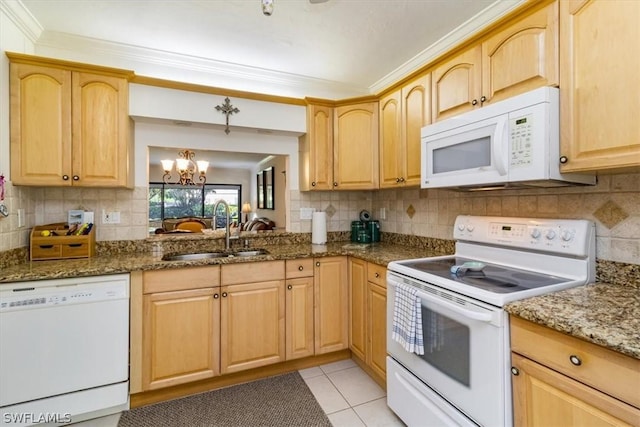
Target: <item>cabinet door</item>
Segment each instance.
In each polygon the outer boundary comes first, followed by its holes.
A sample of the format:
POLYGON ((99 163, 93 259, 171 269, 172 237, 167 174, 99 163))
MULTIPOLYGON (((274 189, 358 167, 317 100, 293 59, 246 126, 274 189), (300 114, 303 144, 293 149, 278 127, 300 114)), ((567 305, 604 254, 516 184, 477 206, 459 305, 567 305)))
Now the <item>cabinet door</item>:
POLYGON ((380 286, 368 281, 367 290, 367 336, 368 334, 367 364, 382 378, 386 378, 386 357, 387 353, 386 348, 386 287, 380 286))
POLYGON ((386 96, 379 101, 380 115, 379 113, 380 159, 380 188, 387 188, 395 187, 400 184, 400 178, 402 174, 403 153, 401 129, 401 96, 400 89, 386 96))
POLYGON ((367 299, 367 262, 354 258, 349 258, 349 290, 350 312, 349 344, 352 352, 363 361, 367 360, 366 354, 367 340, 367 319, 366 315, 367 299))
POLYGON ((561 172, 588 171, 623 171, 640 166, 640 121, 637 116, 640 109, 640 54, 640 2, 619 0, 613 1, 584 1, 562 0, 560 4, 560 48, 562 52, 560 83, 561 127, 561 156, 566 156, 567 162, 561 165, 561 172))
POLYGON ((334 188, 340 190, 363 189, 378 189, 378 179, 379 175, 378 164, 378 102, 373 102, 335 107, 334 140, 334 188))
POLYGON ((525 427, 541 426, 620 426, 637 425, 640 420, 640 411, 635 408, 535 362, 512 352, 512 367, 517 370, 518 375, 512 375, 514 419, 514 425, 525 427))
POLYGON ((60 186, 71 185, 71 145, 72 141, 71 114, 71 72, 64 70, 20 63, 10 63, 10 109, 11 181, 17 185, 51 185, 60 186))
POLYGON ((313 277, 305 277, 294 279, 287 279, 286 284, 287 288, 286 293, 285 313, 286 325, 286 360, 290 360, 303 357, 312 356, 314 352, 314 286, 313 277))
POLYGON ((285 307, 284 280, 273 281, 247 284, 224 286, 221 289, 221 370, 223 374, 235 372, 284 361, 285 355, 285 307))
POLYGON ((412 81, 405 85, 401 91, 402 105, 401 114, 402 120, 401 133, 401 140, 403 143, 401 162, 401 169, 402 173, 400 179, 401 183, 407 186, 419 186, 421 173, 421 131, 422 127, 431 123, 431 74, 428 74, 412 81))
POLYGON ((74 72, 72 96, 73 108, 73 180, 82 186, 100 186, 104 187, 131 186, 129 173, 130 165, 130 142, 128 108, 128 84, 127 79, 82 72, 74 72))
POLYGON ((333 107, 317 105, 308 105, 307 110, 307 123, 308 131, 303 143, 301 159, 301 189, 305 191, 308 190, 328 190, 333 188, 333 183, 334 179, 333 174, 333 107))
POLYGON ((433 71, 432 90, 432 100, 433 122, 453 116, 480 106, 481 88, 481 46, 478 45, 437 66, 433 71))
POLYGON ((194 290, 148 294, 143 297, 143 380, 143 390, 150 390, 212 377, 219 374, 219 292, 219 288, 207 288, 194 290))
POLYGON ((314 271, 315 307, 314 311, 315 317, 315 355, 322 354, 349 348, 349 326, 348 313, 349 309, 348 298, 348 269, 346 257, 328 257, 324 258, 316 258, 314 271))
POLYGON ((482 43, 482 94, 486 99, 483 104, 499 101, 544 86, 557 86, 559 82, 558 60, 558 4, 555 2, 498 31, 482 43))

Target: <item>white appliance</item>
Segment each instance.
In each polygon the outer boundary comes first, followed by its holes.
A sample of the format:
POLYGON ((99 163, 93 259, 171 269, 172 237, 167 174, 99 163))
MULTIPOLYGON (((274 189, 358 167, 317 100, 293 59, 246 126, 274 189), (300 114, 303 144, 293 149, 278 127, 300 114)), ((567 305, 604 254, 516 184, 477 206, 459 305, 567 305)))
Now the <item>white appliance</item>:
POLYGON ((387 281, 387 399, 389 407, 409 426, 481 426, 492 427, 512 425, 509 330, 508 315, 502 308, 508 302, 585 284, 595 280, 595 224, 590 221, 467 216, 457 216, 454 228, 456 250, 454 255, 391 262, 388 266, 387 281), (395 301, 401 285, 416 291, 419 301, 425 354, 410 352, 392 338, 395 301))
POLYGON ((552 87, 544 87, 423 127, 421 133, 421 188, 456 188, 461 190, 492 189, 518 187, 555 187, 573 184, 592 185, 596 183, 596 175, 580 174, 560 174, 560 164, 567 161, 559 152, 559 89, 552 87))
POLYGON ((47 422, 54 426, 117 413, 129 408, 129 274, 119 275, 23 282, 0 285, 0 399, 1 425, 22 426, 47 422))

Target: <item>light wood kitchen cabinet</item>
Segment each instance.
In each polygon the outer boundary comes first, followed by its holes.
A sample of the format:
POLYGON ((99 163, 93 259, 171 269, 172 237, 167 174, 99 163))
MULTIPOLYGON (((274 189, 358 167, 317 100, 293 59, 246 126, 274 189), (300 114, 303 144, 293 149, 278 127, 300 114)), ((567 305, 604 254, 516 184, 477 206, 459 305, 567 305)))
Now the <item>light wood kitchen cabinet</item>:
POLYGON ((602 0, 586 1, 562 0, 560 4, 560 48, 563 53, 560 66, 561 150, 561 172, 593 171, 612 172, 637 171, 640 166, 640 122, 637 115, 640 110, 640 53, 640 3, 636 1, 606 1, 602 0))
POLYGON ((333 188, 333 107, 324 105, 310 104, 307 107, 307 134, 300 138, 300 189, 303 191, 316 190, 329 190, 333 188))
POLYGON ((222 284, 220 297, 221 352, 220 361, 222 374, 230 373, 275 363, 285 360, 285 286, 284 275, 285 269, 284 260, 223 265, 221 269, 221 280, 222 284))
POLYGON ((640 361, 607 349, 515 317, 511 317, 512 379, 513 391, 514 425, 523 426, 576 425, 605 426, 640 425, 640 395, 637 388, 640 383, 640 361))
POLYGON ((379 172, 378 153, 378 102, 365 102, 356 104, 339 106, 334 109, 334 180, 333 185, 336 190, 378 189, 379 172))
POLYGON ((13 184, 18 185, 107 187, 131 187, 133 183, 131 170, 132 143, 130 119, 128 115, 128 79, 132 76, 132 72, 101 67, 94 67, 18 54, 7 54, 10 59, 11 127, 11 172, 13 184))
POLYGON ((368 366, 378 376, 380 381, 384 382, 386 374, 386 267, 367 262, 350 256, 349 260, 350 318, 350 348, 353 354, 368 366))
POLYGON ((349 348, 349 313, 348 268, 347 257, 340 256, 338 257, 331 257, 315 258, 314 276, 315 290, 314 300, 315 305, 314 312, 315 336, 314 346, 316 355, 349 348))
POLYGON ((142 390, 152 390, 212 377, 220 374, 219 362, 220 342, 219 266, 209 266, 167 271, 149 271, 143 273, 142 356, 142 390))
POLYGON ((380 188, 393 188, 399 185, 406 186, 420 186, 420 165, 421 161, 420 140, 421 128, 431 122, 431 75, 427 74, 411 81, 398 90, 382 98, 379 103, 380 109, 380 131, 380 188))
POLYGON ((290 360, 314 355, 314 293, 313 258, 296 260, 286 260, 286 300, 285 304, 286 334, 286 360, 290 360))
POLYGON ((554 86, 559 84, 558 69, 558 5, 554 2, 531 12, 492 31, 480 42, 437 65, 433 71, 432 92, 433 121, 440 120, 544 86, 554 86))

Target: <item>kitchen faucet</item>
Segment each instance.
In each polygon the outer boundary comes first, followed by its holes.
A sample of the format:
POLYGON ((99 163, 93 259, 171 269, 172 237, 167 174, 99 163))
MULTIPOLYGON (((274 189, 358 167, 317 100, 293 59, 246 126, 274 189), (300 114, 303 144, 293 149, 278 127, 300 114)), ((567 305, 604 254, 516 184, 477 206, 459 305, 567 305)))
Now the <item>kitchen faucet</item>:
POLYGON ((213 211, 213 216, 212 220, 214 229, 217 229, 217 209, 220 203, 225 207, 226 220, 225 233, 225 249, 228 250, 230 249, 230 209, 228 203, 224 200, 219 200, 214 204, 213 211))

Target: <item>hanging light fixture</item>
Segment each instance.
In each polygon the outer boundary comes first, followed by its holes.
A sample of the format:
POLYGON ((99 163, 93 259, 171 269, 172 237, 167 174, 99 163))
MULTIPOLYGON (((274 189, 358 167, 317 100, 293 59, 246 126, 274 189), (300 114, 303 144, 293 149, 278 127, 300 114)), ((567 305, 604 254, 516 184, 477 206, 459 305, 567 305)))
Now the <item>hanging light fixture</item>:
POLYGON ((275 0, 261 0, 262 6, 262 11, 264 15, 269 16, 273 13, 274 1, 275 0))
MULTIPOLYGON (((210 162, 204 160, 194 161, 195 153, 190 150, 183 150, 178 153, 180 157, 175 160, 176 166, 176 171, 179 176, 179 180, 173 184, 184 185, 204 185, 206 182, 206 173, 209 163, 210 162), (198 179, 200 182, 194 182, 194 175, 198 172, 198 179)), ((173 167, 174 160, 163 160, 161 161, 164 172, 163 178, 164 184, 172 184, 169 180, 171 179, 171 174, 173 167)))

